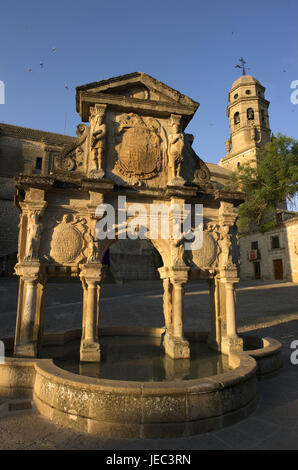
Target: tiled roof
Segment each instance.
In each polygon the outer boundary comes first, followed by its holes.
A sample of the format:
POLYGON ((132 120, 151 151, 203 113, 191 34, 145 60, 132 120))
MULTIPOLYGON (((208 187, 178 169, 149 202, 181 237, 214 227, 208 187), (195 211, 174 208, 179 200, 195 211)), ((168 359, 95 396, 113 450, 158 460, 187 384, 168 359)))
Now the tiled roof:
POLYGON ((33 129, 22 127, 4 123, 0 123, 0 136, 3 135, 20 139, 35 141, 39 142, 43 141, 47 144, 51 145, 62 146, 68 145, 76 141, 77 139, 76 137, 59 134, 33 129))

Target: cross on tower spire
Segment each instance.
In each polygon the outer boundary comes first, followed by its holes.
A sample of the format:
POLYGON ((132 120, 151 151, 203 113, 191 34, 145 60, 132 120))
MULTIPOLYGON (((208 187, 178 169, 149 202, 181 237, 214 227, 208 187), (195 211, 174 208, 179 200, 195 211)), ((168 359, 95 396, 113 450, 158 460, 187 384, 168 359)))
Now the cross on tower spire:
MULTIPOLYGON (((240 66, 239 64, 234 67, 237 68, 241 68, 242 70, 242 75, 246 75, 246 71, 245 66, 246 62, 242 56, 239 60, 241 64, 240 66)), ((246 69, 249 70, 249 68, 246 69)))

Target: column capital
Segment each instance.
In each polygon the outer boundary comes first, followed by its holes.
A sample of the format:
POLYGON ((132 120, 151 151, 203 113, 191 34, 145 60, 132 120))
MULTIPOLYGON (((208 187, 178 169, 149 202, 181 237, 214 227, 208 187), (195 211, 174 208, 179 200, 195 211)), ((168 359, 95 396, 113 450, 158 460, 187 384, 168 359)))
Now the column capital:
POLYGON ((23 262, 17 263, 15 267, 15 271, 16 275, 21 276, 22 276, 24 280, 33 280, 33 281, 38 279, 40 275, 40 270, 41 266, 39 261, 37 260, 28 261, 24 260, 23 262))
POLYGON ((185 284, 188 280, 188 273, 190 269, 190 267, 186 266, 175 266, 170 268, 170 278, 173 285, 176 284, 185 284))
POLYGON ((89 280, 91 282, 100 282, 103 280, 106 269, 107 268, 100 263, 94 262, 93 262, 92 263, 86 264, 84 265, 82 270, 81 271, 80 276, 81 280, 84 279, 88 284, 89 280))

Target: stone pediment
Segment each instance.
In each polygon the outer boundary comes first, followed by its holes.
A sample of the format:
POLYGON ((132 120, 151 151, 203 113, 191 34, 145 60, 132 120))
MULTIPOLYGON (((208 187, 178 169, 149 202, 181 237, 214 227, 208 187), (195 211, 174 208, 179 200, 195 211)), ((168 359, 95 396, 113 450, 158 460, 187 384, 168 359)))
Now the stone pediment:
POLYGON ((168 186, 181 187, 188 183, 206 187, 209 183, 210 173, 203 161, 199 159, 192 148, 194 136, 183 132, 199 106, 197 102, 144 73, 136 72, 77 87, 76 97, 77 103, 77 110, 80 114, 83 122, 77 126, 77 141, 63 150, 54 163, 54 173, 61 176, 68 174, 86 176, 91 179, 114 181, 118 185, 138 187, 164 188, 168 186))
POLYGON ((136 72, 80 86, 76 88, 76 110, 81 114, 82 121, 87 122, 90 114, 90 108, 97 104, 104 104, 109 106, 109 108, 120 109, 127 112, 139 112, 162 117, 168 117, 172 114, 178 114, 182 116, 182 126, 184 129, 193 116, 199 105, 200 104, 161 82, 146 74, 141 72, 136 72))

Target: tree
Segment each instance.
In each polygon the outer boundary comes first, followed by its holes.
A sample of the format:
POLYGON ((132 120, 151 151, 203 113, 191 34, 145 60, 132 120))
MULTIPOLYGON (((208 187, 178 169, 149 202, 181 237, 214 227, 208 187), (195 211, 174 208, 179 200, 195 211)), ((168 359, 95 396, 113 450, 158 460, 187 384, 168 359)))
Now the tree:
POLYGON ((248 163, 239 166, 236 171, 232 172, 231 179, 224 189, 231 190, 241 190, 245 195, 245 202, 239 206, 239 228, 247 228, 251 229, 257 226, 260 231, 264 231, 270 228, 274 225, 274 213, 279 203, 284 202, 293 202, 297 195, 298 187, 298 140, 291 138, 279 133, 277 136, 272 136, 271 140, 264 147, 257 149, 257 165, 252 166, 248 163))

